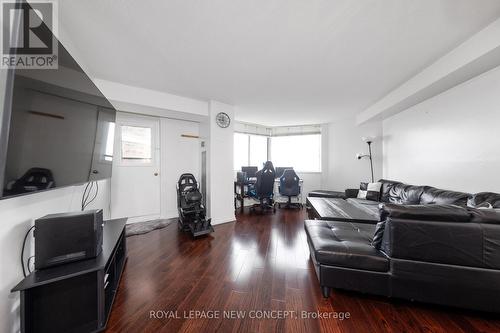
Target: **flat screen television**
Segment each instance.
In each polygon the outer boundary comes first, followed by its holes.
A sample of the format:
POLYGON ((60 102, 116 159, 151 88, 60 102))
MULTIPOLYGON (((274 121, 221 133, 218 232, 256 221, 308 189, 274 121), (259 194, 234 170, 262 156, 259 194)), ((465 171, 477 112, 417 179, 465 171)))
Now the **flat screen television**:
POLYGON ((56 188, 79 184, 111 177, 116 110, 77 63, 60 42, 58 42, 58 69, 10 69, 7 75, 5 101, 1 110, 0 163, 0 198, 6 198, 56 188))

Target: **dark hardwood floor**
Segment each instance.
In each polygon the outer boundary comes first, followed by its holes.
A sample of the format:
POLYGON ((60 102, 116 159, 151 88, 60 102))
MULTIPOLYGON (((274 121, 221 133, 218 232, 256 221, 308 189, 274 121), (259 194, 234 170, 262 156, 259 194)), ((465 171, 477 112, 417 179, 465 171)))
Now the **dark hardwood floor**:
POLYGON ((500 332, 500 320, 492 315, 371 296, 343 291, 333 291, 328 300, 322 298, 316 276, 310 261, 303 224, 306 211, 278 210, 275 215, 238 215, 236 222, 216 226, 212 236, 194 241, 188 235, 179 233, 175 224, 144 235, 128 237, 128 260, 108 325, 108 332, 359 332, 500 332), (350 318, 342 320, 333 318, 311 319, 301 319, 301 311, 317 311, 332 315, 349 312, 350 318), (274 315, 292 313, 287 311, 297 311, 298 318, 276 319, 251 319, 265 313, 252 311, 280 310, 266 313, 274 315), (246 311, 244 319, 223 319, 223 311, 246 311), (203 311, 206 316, 219 313, 221 318, 205 318, 189 319, 189 311, 203 311), (157 317, 161 317, 160 311, 169 316, 176 315, 181 318, 151 318, 152 310, 157 317))

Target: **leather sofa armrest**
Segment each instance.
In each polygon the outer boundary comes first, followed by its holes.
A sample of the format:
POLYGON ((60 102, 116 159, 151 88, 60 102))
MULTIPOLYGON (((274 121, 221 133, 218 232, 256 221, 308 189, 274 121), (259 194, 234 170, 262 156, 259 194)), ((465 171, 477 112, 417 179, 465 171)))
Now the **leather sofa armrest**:
POLYGON ((490 224, 496 224, 500 225, 500 209, 486 209, 468 208, 468 209, 471 214, 472 218, 472 222, 490 224))
MULTIPOLYGON (((476 223, 453 222, 449 221, 415 220, 403 219, 389 217, 386 221, 381 247, 382 251, 392 258, 444 264, 486 268, 499 264, 498 258, 488 255, 483 246, 486 237, 500 234, 500 226, 484 235, 483 225, 476 223)), ((495 252, 491 248, 486 251, 500 253, 500 245, 495 245, 495 252)))
POLYGON ((345 192, 345 196, 348 198, 356 198, 358 196, 359 190, 360 189, 346 189, 345 192))
POLYGON ((388 219, 386 218, 406 219, 428 221, 457 222, 469 222, 472 218, 471 213, 464 207, 452 205, 439 205, 435 204, 431 205, 406 205, 386 203, 379 206, 381 221, 388 219))

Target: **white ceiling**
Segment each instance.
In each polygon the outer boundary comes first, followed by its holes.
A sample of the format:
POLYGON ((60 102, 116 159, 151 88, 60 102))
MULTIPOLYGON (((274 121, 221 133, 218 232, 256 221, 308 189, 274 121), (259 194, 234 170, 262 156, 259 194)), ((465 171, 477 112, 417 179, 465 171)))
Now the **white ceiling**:
POLYGON ((105 80, 206 100, 213 99, 236 105, 238 120, 272 126, 327 122, 360 112, 500 16, 500 1, 496 0, 290 0, 141 0, 65 0, 59 2, 60 23, 92 75, 105 80))

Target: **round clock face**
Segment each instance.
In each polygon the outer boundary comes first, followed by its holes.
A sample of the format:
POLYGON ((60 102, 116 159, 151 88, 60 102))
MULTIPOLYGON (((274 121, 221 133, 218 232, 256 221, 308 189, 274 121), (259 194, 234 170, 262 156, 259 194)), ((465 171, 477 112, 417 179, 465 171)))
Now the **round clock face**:
POLYGON ((221 128, 225 128, 229 127, 230 123, 230 118, 226 113, 222 112, 221 112, 216 115, 216 122, 221 128))

